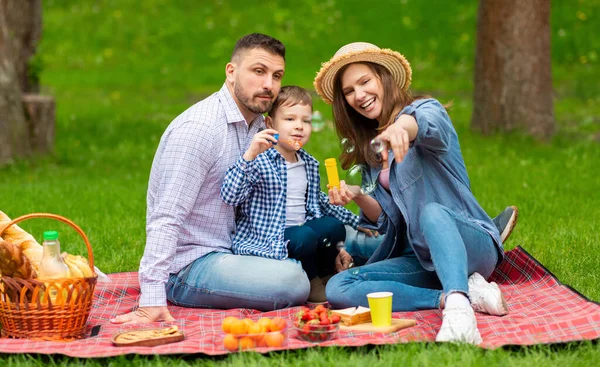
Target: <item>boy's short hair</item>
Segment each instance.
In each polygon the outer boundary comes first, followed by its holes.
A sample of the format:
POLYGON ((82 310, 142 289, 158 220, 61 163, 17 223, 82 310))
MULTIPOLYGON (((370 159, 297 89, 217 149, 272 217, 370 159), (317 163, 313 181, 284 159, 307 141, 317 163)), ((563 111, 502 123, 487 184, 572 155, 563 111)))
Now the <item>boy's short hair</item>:
POLYGON ((238 40, 236 44, 232 53, 231 60, 232 61, 241 54, 242 51, 259 48, 263 49, 275 55, 281 56, 285 60, 285 46, 278 40, 270 36, 258 33, 253 33, 245 36, 238 40))
POLYGON ((303 88, 296 86, 282 86, 277 97, 273 103, 272 107, 268 114, 273 119, 279 107, 284 106, 290 107, 298 104, 310 106, 312 111, 312 98, 308 91, 303 88))

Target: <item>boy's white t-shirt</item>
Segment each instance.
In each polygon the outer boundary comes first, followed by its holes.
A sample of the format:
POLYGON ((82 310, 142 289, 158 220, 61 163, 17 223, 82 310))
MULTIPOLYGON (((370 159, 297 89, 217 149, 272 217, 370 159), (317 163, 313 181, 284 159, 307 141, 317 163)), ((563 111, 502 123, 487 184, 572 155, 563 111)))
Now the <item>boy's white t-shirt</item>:
POLYGON ((306 205, 307 185, 308 183, 305 163, 297 154, 298 162, 292 163, 286 161, 287 173, 287 188, 286 211, 286 228, 291 226, 302 225, 306 219, 306 205))

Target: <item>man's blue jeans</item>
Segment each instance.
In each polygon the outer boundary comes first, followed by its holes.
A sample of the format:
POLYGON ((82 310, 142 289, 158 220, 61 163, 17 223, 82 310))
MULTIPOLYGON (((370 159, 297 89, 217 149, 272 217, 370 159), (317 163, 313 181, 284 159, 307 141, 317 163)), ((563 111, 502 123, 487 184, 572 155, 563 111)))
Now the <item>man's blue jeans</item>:
POLYGON ((167 284, 167 297, 170 302, 180 306, 191 307, 225 309, 238 308, 248 308, 266 311, 304 304, 310 291, 309 281, 299 262, 293 259, 283 260, 276 260, 253 256, 234 255, 229 253, 212 252, 196 260, 183 269, 177 274, 171 274, 167 284))
POLYGON ((336 275, 329 280, 326 290, 328 301, 335 308, 343 308, 361 305, 368 307, 366 295, 372 292, 389 291, 393 293, 393 311, 409 311, 438 308, 442 293, 447 295, 453 292, 468 293, 468 275, 477 272, 486 278, 490 276, 496 266, 498 254, 492 238, 485 230, 465 217, 438 204, 427 204, 422 212, 420 220, 420 229, 423 233, 430 251, 435 271, 429 271, 423 268, 414 254, 388 259, 375 263, 347 270, 336 275))

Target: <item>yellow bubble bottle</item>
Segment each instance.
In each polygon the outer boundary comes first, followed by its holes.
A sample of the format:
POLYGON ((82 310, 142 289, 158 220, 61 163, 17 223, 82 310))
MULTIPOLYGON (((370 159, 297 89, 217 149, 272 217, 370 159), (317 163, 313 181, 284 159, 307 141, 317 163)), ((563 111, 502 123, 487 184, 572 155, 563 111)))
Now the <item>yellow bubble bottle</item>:
POLYGON ((337 187, 339 191, 340 186, 340 182, 338 174, 337 163, 335 158, 327 158, 329 159, 325 159, 325 163, 326 171, 328 179, 328 188, 330 188, 337 187))

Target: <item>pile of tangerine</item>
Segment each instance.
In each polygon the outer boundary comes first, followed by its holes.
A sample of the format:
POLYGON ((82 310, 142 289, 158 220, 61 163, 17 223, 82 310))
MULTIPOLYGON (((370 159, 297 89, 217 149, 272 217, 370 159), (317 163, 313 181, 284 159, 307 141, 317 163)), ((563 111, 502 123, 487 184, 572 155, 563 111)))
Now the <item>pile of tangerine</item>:
POLYGON ((234 351, 251 349, 257 347, 280 347, 284 345, 285 339, 285 332, 287 325, 286 321, 282 317, 266 318, 261 318, 256 322, 248 318, 241 319, 231 316, 223 318, 222 325, 222 329, 226 334, 223 339, 223 346, 230 351, 234 351))

